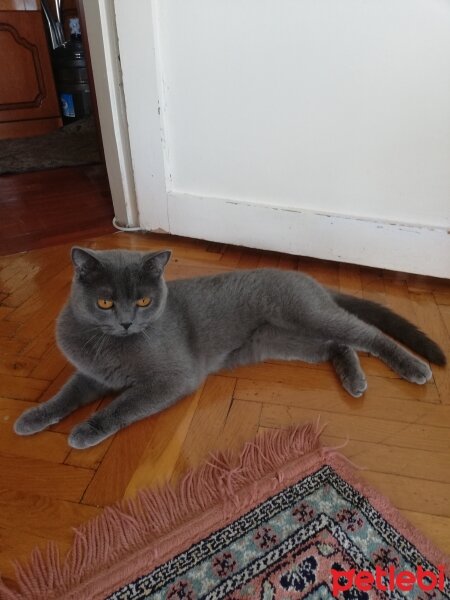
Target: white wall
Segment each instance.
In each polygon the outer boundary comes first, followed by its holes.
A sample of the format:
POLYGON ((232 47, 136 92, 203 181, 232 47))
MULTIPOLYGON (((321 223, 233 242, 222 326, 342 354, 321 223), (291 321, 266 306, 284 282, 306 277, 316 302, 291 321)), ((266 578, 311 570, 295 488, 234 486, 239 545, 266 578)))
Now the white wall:
POLYGON ((159 2, 160 45, 165 97, 165 137, 169 155, 167 168, 174 192, 239 200, 405 223, 444 227, 450 222, 450 1, 442 0, 165 0, 159 2))

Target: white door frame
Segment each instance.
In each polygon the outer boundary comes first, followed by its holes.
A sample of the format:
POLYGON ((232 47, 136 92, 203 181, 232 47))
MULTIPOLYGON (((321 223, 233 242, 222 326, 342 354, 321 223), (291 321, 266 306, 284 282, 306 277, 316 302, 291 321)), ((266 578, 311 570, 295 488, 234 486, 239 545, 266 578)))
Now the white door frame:
POLYGON ((169 161, 164 135, 164 116, 165 110, 163 90, 162 74, 159 69, 160 61, 157 22, 157 3, 152 0, 114 0, 118 40, 123 77, 123 83, 126 102, 129 136, 133 159, 133 167, 140 226, 146 230, 170 232, 167 202, 167 194, 170 189, 170 173, 165 172, 169 161))
POLYGON ((136 197, 126 111, 124 98, 113 0, 82 0, 88 36, 103 145, 116 222, 121 226, 131 227, 139 225, 139 218, 136 197))

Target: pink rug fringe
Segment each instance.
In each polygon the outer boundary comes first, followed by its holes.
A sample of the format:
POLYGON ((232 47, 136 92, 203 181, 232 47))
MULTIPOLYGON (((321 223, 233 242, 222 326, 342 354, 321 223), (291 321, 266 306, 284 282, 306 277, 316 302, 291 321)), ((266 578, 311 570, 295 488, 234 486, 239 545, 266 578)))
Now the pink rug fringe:
POLYGON ((449 565, 448 559, 391 506, 386 498, 358 479, 354 473, 354 465, 333 449, 321 447, 319 439, 323 428, 317 423, 282 430, 270 431, 246 444, 239 456, 228 452, 218 452, 205 464, 196 470, 189 472, 177 485, 167 485, 159 490, 142 490, 132 500, 124 500, 104 510, 102 514, 76 529, 72 546, 63 559, 56 543, 50 543, 45 551, 35 549, 26 565, 16 564, 17 587, 13 590, 0 580, 0 600, 87 599, 105 598, 97 590, 104 589, 105 580, 109 586, 125 581, 131 581, 139 575, 139 557, 145 549, 143 572, 148 572, 173 554, 173 550, 183 548, 195 542, 202 529, 217 528, 217 524, 232 521, 239 513, 260 502, 262 495, 268 497, 324 464, 329 464, 345 479, 366 497, 373 506, 433 563, 449 565))
POLYGON ((134 499, 121 501, 105 509, 102 514, 76 529, 73 544, 63 559, 56 543, 50 542, 45 552, 35 548, 26 566, 15 562, 17 589, 12 589, 0 580, 0 600, 38 600, 62 597, 70 590, 84 580, 115 563, 131 553, 150 544, 179 525, 187 522, 214 505, 227 499, 232 501, 240 489, 258 481, 267 474, 275 471, 289 461, 319 449, 321 429, 317 423, 283 430, 271 431, 246 444, 240 454, 236 456, 229 452, 219 452, 212 456, 208 462, 196 470, 189 472, 176 486, 168 485, 159 490, 142 490, 134 499))

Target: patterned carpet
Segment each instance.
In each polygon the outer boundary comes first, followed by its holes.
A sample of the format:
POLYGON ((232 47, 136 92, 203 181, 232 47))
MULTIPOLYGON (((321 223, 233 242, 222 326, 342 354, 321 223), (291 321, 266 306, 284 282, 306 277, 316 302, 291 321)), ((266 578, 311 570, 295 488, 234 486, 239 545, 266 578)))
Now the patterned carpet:
POLYGON ((218 454, 196 472, 190 474, 175 488, 143 492, 134 500, 106 510, 104 514, 78 531, 74 547, 64 562, 60 561, 54 548, 50 548, 46 556, 36 553, 31 564, 18 572, 20 593, 0 586, 0 598, 10 600, 61 597, 118 600, 164 599, 169 600, 300 600, 326 600, 335 597, 345 600, 397 599, 426 600, 450 599, 450 581, 445 575, 450 563, 380 495, 362 482, 344 457, 331 449, 321 448, 319 441, 320 430, 316 424, 299 428, 270 432, 247 444, 239 457, 218 454))
POLYGON ((70 166, 98 163, 101 159, 98 147, 97 136, 93 116, 83 118, 45 135, 15 139, 0 140, 0 174, 28 172, 70 166))
MULTIPOLYGON (((405 597, 395 589, 395 581, 389 582, 389 567, 394 566, 395 572, 406 571, 416 572, 418 564, 435 573, 435 567, 373 507, 367 499, 341 477, 332 467, 326 465, 296 483, 276 494, 236 521, 209 536, 148 574, 125 586, 109 596, 109 600, 141 599, 148 598, 178 600, 215 599, 267 600, 274 599, 327 599, 333 597, 333 573, 338 597, 357 600, 368 600, 373 597, 400 598, 405 597), (375 573, 377 566, 384 571, 380 579, 384 594, 373 586, 373 592, 360 590, 354 586, 346 591, 347 579, 339 577, 339 572, 354 570, 375 573)), ((410 586, 406 597, 413 599, 449 598, 450 587, 447 579, 445 590, 426 593, 417 586, 410 586)), ((425 587, 434 587, 429 576, 425 576, 425 587)))

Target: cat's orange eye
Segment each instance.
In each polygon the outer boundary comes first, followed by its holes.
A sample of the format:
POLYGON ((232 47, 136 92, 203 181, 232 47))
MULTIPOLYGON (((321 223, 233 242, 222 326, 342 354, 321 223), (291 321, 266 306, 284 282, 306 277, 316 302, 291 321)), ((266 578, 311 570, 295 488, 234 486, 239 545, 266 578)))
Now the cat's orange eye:
POLYGON ((143 298, 139 298, 136 302, 136 305, 140 307, 146 307, 150 305, 151 303, 151 299, 148 297, 141 297, 143 298))
POLYGON ((97 303, 100 308, 106 310, 110 309, 113 307, 114 303, 113 301, 108 299, 101 298, 97 300, 97 303))

